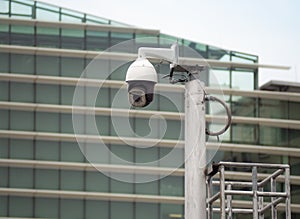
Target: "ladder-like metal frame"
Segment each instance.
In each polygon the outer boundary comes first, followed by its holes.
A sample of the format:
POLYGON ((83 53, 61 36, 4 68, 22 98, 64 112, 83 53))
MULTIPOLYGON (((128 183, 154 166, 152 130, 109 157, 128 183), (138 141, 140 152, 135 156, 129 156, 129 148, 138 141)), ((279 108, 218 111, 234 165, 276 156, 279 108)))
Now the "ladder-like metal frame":
POLYGON ((291 204, 290 197, 290 169, 289 165, 283 164, 246 163, 230 162, 220 162, 212 165, 207 172, 207 195, 208 219, 213 219, 213 212, 220 212, 220 219, 232 219, 234 214, 253 214, 253 219, 263 219, 267 210, 271 210, 271 219, 277 219, 277 205, 280 203, 285 203, 285 211, 286 219, 291 219, 291 212, 290 208, 291 204), (252 179, 247 181, 225 181, 225 170, 229 168, 233 169, 251 169, 252 173, 252 179), (239 195, 252 197, 252 208, 234 208, 232 203, 234 195, 239 195), (283 191, 276 191, 276 184, 279 176, 284 178, 284 187, 283 191), (258 170, 265 170, 270 169, 274 172, 263 178, 258 176, 258 170), (213 186, 219 186, 219 191, 213 194, 213 186), (220 202, 220 206, 217 208, 213 207, 218 198, 220 202), (269 197, 270 201, 264 203, 264 197, 269 197), (213 179, 219 172, 219 180, 213 180, 213 179), (268 191, 264 191, 268 185, 269 185, 268 191))

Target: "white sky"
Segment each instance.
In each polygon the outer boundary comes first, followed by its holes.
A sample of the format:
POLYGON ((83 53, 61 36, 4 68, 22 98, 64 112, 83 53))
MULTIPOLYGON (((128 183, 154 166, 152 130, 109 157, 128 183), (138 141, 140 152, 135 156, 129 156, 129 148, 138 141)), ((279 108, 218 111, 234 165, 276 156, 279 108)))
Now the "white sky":
POLYGON ((291 66, 291 70, 287 71, 273 70, 260 70, 259 81, 262 84, 270 80, 300 81, 300 1, 296 0, 250 0, 246 1, 238 0, 187 0, 183 1, 169 0, 153 0, 149 1, 127 0, 39 0, 46 2, 68 8, 125 23, 135 26, 145 28, 158 29, 163 33, 227 49, 254 54, 259 56, 259 62, 265 64, 284 65, 291 66))

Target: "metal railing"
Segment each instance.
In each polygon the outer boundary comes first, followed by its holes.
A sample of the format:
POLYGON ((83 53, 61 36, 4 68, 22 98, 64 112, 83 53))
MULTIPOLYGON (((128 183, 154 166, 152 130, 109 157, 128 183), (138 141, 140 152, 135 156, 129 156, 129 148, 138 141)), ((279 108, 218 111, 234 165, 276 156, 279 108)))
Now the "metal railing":
POLYGON ((271 219, 277 219, 277 207, 279 203, 285 203, 285 219, 291 219, 290 183, 290 169, 289 165, 283 164, 272 164, 250 163, 224 162, 220 162, 212 165, 207 172, 207 197, 208 219, 213 219, 213 212, 220 212, 220 219, 232 219, 234 214, 252 214, 254 219, 263 219, 268 210, 270 212, 271 219), (251 169, 252 173, 252 178, 247 181, 226 181, 225 177, 226 171, 224 171, 230 169, 251 169), (235 207, 233 203, 234 199, 233 197, 239 195, 244 197, 250 197, 252 200, 252 204, 253 208, 241 208, 235 207), (278 186, 276 182, 277 178, 282 175, 284 175, 285 180, 281 189, 282 191, 277 191, 278 186), (262 177, 257 173, 259 171, 268 170, 272 170, 272 174, 262 177), (213 193, 213 185, 219 188, 217 192, 213 193), (219 172, 219 180, 215 180, 213 179, 217 174, 219 172), (219 207, 216 206, 218 198, 220 203, 219 207), (266 202, 263 198, 268 199, 266 202))

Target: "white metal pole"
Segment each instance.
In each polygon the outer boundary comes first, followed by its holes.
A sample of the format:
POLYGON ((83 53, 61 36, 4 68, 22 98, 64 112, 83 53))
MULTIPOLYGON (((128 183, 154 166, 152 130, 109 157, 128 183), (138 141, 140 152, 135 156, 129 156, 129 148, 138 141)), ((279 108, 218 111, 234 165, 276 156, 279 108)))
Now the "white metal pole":
POLYGON ((185 84, 185 118, 185 219, 206 219, 206 183, 204 170, 206 165, 205 129, 205 116, 204 89, 203 91, 204 85, 199 79, 193 79, 185 84))

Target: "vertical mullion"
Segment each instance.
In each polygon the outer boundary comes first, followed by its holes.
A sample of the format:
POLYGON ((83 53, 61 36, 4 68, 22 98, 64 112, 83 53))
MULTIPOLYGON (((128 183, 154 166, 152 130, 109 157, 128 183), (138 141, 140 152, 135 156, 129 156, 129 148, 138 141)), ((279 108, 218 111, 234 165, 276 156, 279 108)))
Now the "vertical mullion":
MULTIPOLYGON (((230 66, 229 71, 229 88, 232 89, 232 69, 230 66)), ((229 102, 231 113, 233 110, 232 111, 233 106, 232 99, 232 94, 230 94, 229 97, 229 102)), ((233 142, 233 127, 231 126, 229 130, 230 132, 230 142, 233 142)), ((229 56, 230 63, 232 60, 232 51, 230 51, 229 56)))
MULTIPOLYGON (((62 208, 61 207, 61 202, 62 204, 61 198, 58 198, 58 218, 61 218, 61 212, 62 208)), ((59 77, 61 77, 62 73, 62 58, 63 57, 59 56, 59 77)), ((61 40, 62 42, 62 28, 59 28, 59 39, 58 37, 59 42, 58 44, 60 49, 62 45, 61 40)), ((61 161, 62 157, 62 143, 63 142, 59 141, 59 151, 58 149, 59 155, 59 161, 61 161)), ((58 183, 58 187, 60 191, 61 189, 61 178, 62 173, 60 169, 59 169, 58 178, 59 182, 58 183)), ((62 19, 61 12, 62 8, 60 6, 59 8, 59 23, 62 19)), ((60 103, 61 101, 61 96, 60 98, 60 103)), ((61 95, 61 90, 60 93, 61 95)), ((60 120, 61 122, 61 117, 60 120)))
MULTIPOLYGON (((11 68, 12 56, 10 51, 8 54, 8 72, 11 73, 11 68)), ((11 81, 8 81, 8 101, 11 102, 11 90, 12 86, 11 85, 11 81)), ((11 157, 11 140, 12 139, 8 138, 8 159, 12 158, 11 157)), ((8 113, 8 130, 11 130, 11 111, 9 108, 8 113)), ((7 185, 10 189, 10 171, 11 167, 8 167, 7 172, 8 175, 7 180, 7 185)), ((7 196, 7 216, 10 216, 9 208, 10 204, 10 196, 7 196)), ((9 45, 11 45, 11 25, 9 25, 9 45)), ((11 17, 11 0, 9 0, 9 17, 11 17)))

